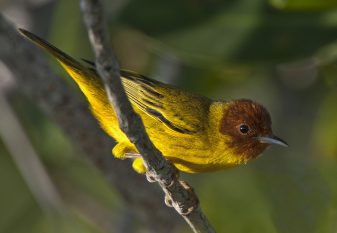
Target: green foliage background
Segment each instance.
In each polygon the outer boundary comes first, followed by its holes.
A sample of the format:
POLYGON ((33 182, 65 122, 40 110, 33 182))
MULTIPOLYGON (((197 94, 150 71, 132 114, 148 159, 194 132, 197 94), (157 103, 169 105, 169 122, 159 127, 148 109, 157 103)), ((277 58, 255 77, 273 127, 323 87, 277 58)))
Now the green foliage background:
MULTIPOLYGON (((123 68, 130 69, 160 80, 162 76, 158 75, 158 67, 163 60, 171 64, 173 60, 178 63, 178 76, 165 81, 210 97, 227 99, 240 98, 250 98, 264 104, 272 114, 274 132, 290 144, 289 148, 272 147, 260 158, 246 165, 231 170, 207 174, 185 175, 198 194, 205 212, 218 232, 241 233, 245 232, 290 233, 331 233, 337 231, 337 68, 337 1, 299 0, 229 0, 225 1, 179 0, 166 1, 150 0, 127 0, 116 17, 111 1, 106 1, 106 9, 111 27, 112 42, 123 68)), ((31 141, 58 187, 62 195, 73 210, 70 218, 56 219, 47 215, 39 208, 0 139, 0 232, 8 233, 33 232, 52 232, 56 229, 60 232, 105 232, 102 227, 96 225, 79 211, 78 206, 91 209, 94 204, 96 213, 109 213, 108 217, 118 219, 127 206, 94 168, 78 156, 65 135, 28 100, 19 95, 11 101, 31 141)), ((58 47, 76 57, 92 58, 90 48, 77 1, 60 0, 38 10, 33 31, 42 35, 58 47)), ((51 61, 56 71, 72 82, 56 63, 51 61)), ((133 220, 136 228, 137 220, 133 220)))

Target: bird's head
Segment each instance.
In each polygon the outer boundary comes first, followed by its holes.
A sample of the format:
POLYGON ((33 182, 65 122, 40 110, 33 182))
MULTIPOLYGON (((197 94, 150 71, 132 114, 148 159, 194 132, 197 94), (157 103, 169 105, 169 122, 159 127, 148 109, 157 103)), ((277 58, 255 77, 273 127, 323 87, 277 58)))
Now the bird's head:
POLYGON ((221 134, 228 135, 229 140, 226 142, 228 147, 232 149, 239 156, 243 156, 248 160, 256 157, 266 149, 270 145, 274 144, 284 146, 288 146, 288 144, 284 141, 273 134, 271 126, 271 119, 267 110, 261 105, 253 101, 246 99, 240 99, 229 102, 221 120, 221 122, 219 130, 221 134))

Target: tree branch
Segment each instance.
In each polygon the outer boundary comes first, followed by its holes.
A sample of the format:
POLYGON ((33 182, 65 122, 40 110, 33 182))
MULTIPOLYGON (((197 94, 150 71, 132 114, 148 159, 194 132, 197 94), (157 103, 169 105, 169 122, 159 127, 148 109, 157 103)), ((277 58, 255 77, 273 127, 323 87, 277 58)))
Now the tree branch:
POLYGON ((109 99, 118 117, 120 127, 130 140, 136 147, 142 156, 147 170, 147 175, 157 181, 176 210, 188 223, 194 232, 214 232, 206 217, 201 210, 196 196, 186 183, 179 182, 176 169, 172 164, 165 160, 161 153, 152 143, 147 135, 143 124, 140 117, 134 112, 124 90, 120 77, 120 72, 119 65, 112 51, 102 8, 100 0, 81 0, 81 7, 91 43, 96 56, 96 62, 97 70, 103 81, 109 99))
MULTIPOLYGON (((142 178, 132 170, 129 164, 113 158, 111 154, 111 149, 115 144, 99 127, 96 120, 92 116, 87 107, 87 103, 74 92, 66 83, 62 78, 56 76, 51 70, 47 63, 47 60, 37 48, 22 38, 10 23, 0 14, 0 59, 11 71, 16 82, 16 86, 27 96, 39 106, 42 111, 62 129, 82 153, 81 154, 90 160, 102 173, 117 190, 130 208, 137 214, 137 218, 145 225, 154 232, 170 232, 172 229, 172 225, 180 225, 179 221, 174 212, 167 208, 163 208, 164 205, 160 200, 148 198, 160 194, 160 190, 154 186, 147 183, 142 178)), ((0 75, 0 83, 4 80, 0 75)))

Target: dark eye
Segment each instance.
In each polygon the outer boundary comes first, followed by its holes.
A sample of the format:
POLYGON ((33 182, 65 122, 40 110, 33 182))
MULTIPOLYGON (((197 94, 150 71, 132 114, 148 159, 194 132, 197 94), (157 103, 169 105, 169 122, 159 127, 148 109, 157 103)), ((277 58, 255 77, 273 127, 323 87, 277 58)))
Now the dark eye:
POLYGON ((241 124, 239 130, 240 128, 240 132, 243 134, 247 134, 249 130, 249 126, 245 124, 241 124))

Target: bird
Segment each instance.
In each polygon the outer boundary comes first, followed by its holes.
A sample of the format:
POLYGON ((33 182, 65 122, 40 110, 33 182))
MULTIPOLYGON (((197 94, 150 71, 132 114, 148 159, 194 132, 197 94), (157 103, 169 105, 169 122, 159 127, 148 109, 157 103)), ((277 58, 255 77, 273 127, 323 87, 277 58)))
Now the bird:
MULTIPOLYGON (((134 110, 141 117, 147 133, 155 146, 162 152, 163 156, 179 170, 188 173, 196 173, 216 171, 234 167, 244 164, 257 157, 271 145, 289 146, 286 142, 273 134, 270 114, 264 106, 250 99, 220 100, 212 100, 206 97, 179 88, 175 86, 156 81, 135 72, 121 69, 120 71, 122 84, 134 110)), ((18 29, 22 35, 52 55, 58 61, 77 84, 87 99, 92 113, 98 121, 105 132, 117 142, 111 152, 116 158, 123 159, 129 158, 133 159, 132 166, 137 173, 145 173, 146 169, 142 157, 119 126, 116 114, 108 99, 103 83, 96 70, 95 63, 86 60, 78 61, 38 36, 24 29, 18 29)))

